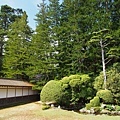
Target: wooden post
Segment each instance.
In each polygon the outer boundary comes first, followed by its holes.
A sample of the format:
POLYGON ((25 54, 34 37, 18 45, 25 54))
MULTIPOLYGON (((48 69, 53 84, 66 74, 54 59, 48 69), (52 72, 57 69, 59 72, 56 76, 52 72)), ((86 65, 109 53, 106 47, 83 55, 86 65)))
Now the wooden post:
POLYGON ((7 87, 6 94, 6 99, 8 96, 8 85, 7 87))

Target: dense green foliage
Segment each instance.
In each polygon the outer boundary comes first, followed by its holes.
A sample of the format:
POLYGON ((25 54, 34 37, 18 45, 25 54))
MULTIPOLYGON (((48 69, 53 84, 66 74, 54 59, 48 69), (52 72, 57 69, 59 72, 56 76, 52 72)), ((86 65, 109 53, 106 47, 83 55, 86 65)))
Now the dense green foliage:
POLYGON ((0 12, 0 76, 3 77, 4 75, 3 71, 2 73, 3 67, 3 62, 4 52, 3 54, 4 50, 4 46, 6 42, 6 40, 8 36, 8 29, 10 25, 14 22, 16 22, 14 21, 18 18, 22 18, 21 17, 23 13, 22 9, 15 9, 7 5, 1 5, 0 12))
POLYGON ((106 103, 113 103, 113 96, 111 92, 112 91, 106 90, 101 90, 99 91, 98 91, 96 95, 101 99, 101 102, 106 103))
POLYGON ((56 80, 52 81, 54 80, 48 82, 43 88, 41 92, 41 100, 44 102, 49 102, 54 101, 59 104, 62 105, 66 106, 70 106, 70 104, 75 105, 79 103, 77 102, 80 102, 84 104, 84 102, 92 98, 93 95, 94 97, 94 93, 93 90, 90 85, 91 84, 90 77, 88 75, 84 74, 85 75, 72 75, 68 77, 65 77, 59 81, 54 81, 56 80))
POLYGON ((22 16, 21 17, 21 18, 16 19, 16 20, 12 25, 11 24, 9 28, 8 39, 4 47, 5 49, 3 66, 4 70, 3 72, 4 72, 5 77, 12 78, 20 79, 24 79, 28 80, 27 73, 28 73, 27 69, 29 65, 29 55, 30 57, 29 50, 31 34, 31 30, 27 24, 27 16, 25 12, 24 12, 22 16))
POLYGON ((91 99, 93 93, 94 96, 94 92, 92 88, 92 83, 91 78, 86 74, 82 74, 84 75, 72 75, 69 77, 70 81, 69 84, 72 90, 72 100, 70 100, 74 103, 75 101, 75 103, 79 101, 83 102, 82 101, 82 100, 85 101, 91 99))
POLYGON ((54 102, 58 104, 60 104, 62 100, 63 94, 62 83, 58 81, 57 81, 52 80, 48 82, 43 88, 41 92, 40 97, 42 102, 54 102))
MULTIPOLYGON (((120 84, 120 77, 119 64, 114 64, 114 67, 111 69, 107 71, 107 89, 110 90, 113 96, 113 98, 115 102, 115 103, 120 104, 119 102, 120 100, 120 93, 119 95, 120 92, 120 88, 119 90, 120 86, 119 88, 120 84)), ((99 91, 101 89, 103 89, 103 77, 101 76, 103 76, 102 72, 98 77, 96 77, 94 85, 94 88, 99 91)))
POLYGON ((59 89, 58 91, 64 93, 59 97, 63 96, 65 103, 73 103, 75 104, 81 102, 85 103, 86 101, 88 102, 94 96, 96 91, 102 90, 106 88, 112 93, 115 104, 120 104, 120 46, 120 6, 120 0, 109 0, 105 1, 97 0, 62 0, 60 3, 60 0, 48 0, 49 2, 48 4, 46 0, 42 0, 42 1, 38 6, 39 11, 36 14, 36 28, 33 33, 27 23, 27 14, 20 9, 14 9, 9 6, 5 5, 1 6, 0 13, 0 77, 5 77, 28 80, 32 80, 33 83, 35 83, 34 89, 41 90, 46 83, 50 80, 59 78, 60 82, 55 82, 59 89), (102 70, 102 57, 101 52, 104 48, 104 60, 107 78, 104 82, 104 78, 102 70), (102 41, 102 46, 100 46, 102 41), (95 92, 94 87, 96 90, 95 92))
MULTIPOLYGON (((57 78, 61 79, 62 77, 67 76, 71 74, 82 73, 89 73, 94 76, 99 73, 102 69, 101 60, 100 48, 98 43, 88 44, 88 42, 93 35, 91 33, 105 29, 110 29, 110 34, 113 38, 112 42, 108 40, 109 45, 104 47, 107 54, 106 53, 105 57, 109 57, 110 63, 106 64, 106 68, 108 68, 114 64, 112 63, 119 62, 120 57, 119 52, 119 46, 120 42, 119 33, 120 32, 119 28, 120 20, 118 19, 119 11, 119 2, 115 0, 114 1, 108 0, 107 2, 103 1, 90 0, 86 1, 82 0, 78 1, 79 0, 68 1, 70 0, 63 0, 60 4, 58 0, 49 0, 49 4, 46 4, 46 0, 42 0, 42 4, 38 5, 39 11, 36 15, 36 20, 35 18, 37 24, 36 29, 34 34, 31 38, 31 44, 29 48, 30 55, 29 60, 28 76, 31 78, 35 77, 37 75, 41 75, 40 80, 46 80, 46 82, 51 79, 57 78)), ((13 11, 13 9, 6 6, 1 7, 1 12, 4 18, 4 13, 6 14, 7 20, 12 21, 16 20, 15 18, 21 16, 23 10, 18 9, 13 11), (8 12, 4 11, 4 7, 8 12), (14 18, 15 14, 16 17, 14 18)), ((3 19, 1 19, 0 25, 4 29, 3 19)), ((105 38, 104 35, 100 37, 105 38)), ((14 27, 10 29, 15 29, 14 27)), ((5 28, 8 29, 8 27, 5 28)))
POLYGON ((92 107, 96 107, 100 106, 100 100, 98 96, 95 96, 91 101, 90 99, 90 103, 86 104, 86 109, 90 109, 92 107))

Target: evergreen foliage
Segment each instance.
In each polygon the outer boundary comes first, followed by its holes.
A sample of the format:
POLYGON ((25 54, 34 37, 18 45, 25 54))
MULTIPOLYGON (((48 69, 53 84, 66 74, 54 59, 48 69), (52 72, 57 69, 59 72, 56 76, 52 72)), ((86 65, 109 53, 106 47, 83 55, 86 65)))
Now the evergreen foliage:
POLYGON ((49 102, 54 101, 62 105, 66 106, 70 106, 70 104, 77 105, 79 101, 80 102, 83 102, 83 100, 86 101, 90 99, 94 94, 93 93, 93 89, 91 89, 90 83, 91 85, 90 77, 87 76, 89 75, 72 75, 68 77, 64 77, 62 80, 57 81, 53 80, 48 82, 43 88, 41 92, 41 100, 44 102, 49 102), (81 79, 83 76, 84 80, 85 81, 81 81, 80 77, 81 79), (69 79, 69 83, 68 81, 69 79), (80 79, 77 79, 78 78, 80 79))
POLYGON ((92 107, 96 107, 100 106, 100 100, 98 96, 95 96, 91 101, 90 99, 90 103, 86 104, 86 109, 88 109, 88 110, 92 107))
POLYGON ((98 91, 96 95, 103 101, 100 102, 107 103, 113 103, 113 96, 110 90, 101 90, 99 91, 98 91))
POLYGON ((40 97, 42 102, 55 102, 57 104, 61 104, 63 96, 63 94, 62 83, 58 81, 52 80, 48 82, 43 88, 41 92, 40 97))
POLYGON ((52 79, 53 77, 51 78, 52 74, 53 76, 55 75, 51 72, 53 72, 55 68, 54 67, 55 65, 54 56, 53 52, 54 53, 53 49, 54 49, 52 45, 52 41, 50 37, 51 31, 50 27, 48 26, 50 25, 49 21, 46 20, 48 19, 47 16, 48 15, 47 10, 49 8, 47 8, 45 3, 44 0, 43 0, 43 4, 42 2, 39 6, 40 11, 39 12, 36 16, 37 16, 37 20, 36 18, 37 24, 36 29, 31 42, 31 48, 30 46, 31 53, 30 60, 31 64, 29 68, 30 69, 28 70, 32 72, 29 72, 30 77, 32 78, 36 76, 36 75, 40 76, 44 76, 45 77, 40 77, 40 80, 42 80, 46 81, 52 79))
POLYGON ((0 12, 0 77, 4 77, 4 73, 2 72, 3 68, 3 62, 4 52, 3 54, 4 50, 4 46, 8 37, 8 27, 14 22, 16 22, 14 21, 18 18, 22 18, 21 17, 23 13, 22 9, 15 9, 7 5, 1 5, 0 12))
MULTIPOLYGON (((110 90, 113 96, 113 98, 116 104, 119 104, 120 96, 119 91, 120 91, 119 87, 120 83, 120 78, 119 69, 119 64, 117 64, 118 66, 114 65, 114 67, 109 70, 108 72, 107 70, 107 86, 108 90, 110 90)), ((98 89, 98 91, 103 89, 103 80, 102 76, 104 75, 100 74, 98 77, 97 76, 95 80, 94 87, 97 91, 98 89)))
POLYGON ((94 83, 94 87, 97 91, 101 90, 106 89, 110 90, 113 96, 115 103, 120 104, 120 85, 120 74, 119 66, 120 60, 120 20, 120 1, 118 0, 64 0, 62 2, 59 0, 48 0, 49 2, 47 4, 47 0, 43 0, 38 6, 39 10, 36 16, 36 28, 33 35, 30 33, 32 32, 30 28, 27 24, 27 14, 20 9, 14 9, 9 6, 5 5, 1 6, 0 13, 0 76, 5 77, 24 79, 32 79, 32 82, 35 83, 34 89, 41 90, 48 81, 52 79, 59 79, 61 88, 63 93, 62 95, 64 99, 62 102, 65 101, 63 104, 70 103, 74 103, 84 102, 89 100, 93 97, 95 92, 96 92, 93 88, 93 81, 94 83), (102 62, 101 50, 104 50, 104 61, 107 72, 106 73, 107 76, 106 85, 103 83, 102 62), (115 67, 111 69, 112 65, 115 67), (63 77, 68 76, 70 77, 63 77))
POLYGON ((27 16, 25 12, 24 12, 22 17, 17 19, 9 28, 8 39, 5 46, 4 59, 3 64, 5 77, 10 78, 21 79, 25 79, 27 80, 28 78, 27 74, 28 70, 27 72, 27 68, 29 65, 29 57, 30 55, 28 51, 29 51, 29 44, 31 36, 31 30, 27 24, 27 16))

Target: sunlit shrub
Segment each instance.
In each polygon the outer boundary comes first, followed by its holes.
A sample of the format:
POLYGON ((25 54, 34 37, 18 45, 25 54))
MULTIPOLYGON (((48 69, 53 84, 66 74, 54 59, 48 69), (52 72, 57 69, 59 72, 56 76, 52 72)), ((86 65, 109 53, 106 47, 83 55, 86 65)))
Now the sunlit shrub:
POLYGON ((110 90, 101 90, 99 91, 98 91, 96 95, 101 99, 103 103, 112 103, 113 101, 113 96, 110 90))

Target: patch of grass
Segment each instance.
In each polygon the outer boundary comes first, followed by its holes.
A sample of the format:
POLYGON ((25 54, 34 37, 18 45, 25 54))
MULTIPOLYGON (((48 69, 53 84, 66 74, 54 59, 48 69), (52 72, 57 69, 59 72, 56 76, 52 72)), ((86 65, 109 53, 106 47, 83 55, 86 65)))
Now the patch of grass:
POLYGON ((86 115, 80 114, 76 112, 64 110, 56 108, 51 108, 46 110, 42 110, 42 105, 39 103, 29 103, 31 104, 27 104, 13 107, 9 108, 3 109, 0 110, 0 120, 120 120, 120 116, 115 116, 99 115, 86 115))
POLYGON ((58 120, 120 120, 120 116, 114 116, 100 115, 95 115, 97 116, 93 115, 85 115, 81 114, 71 111, 70 111, 59 109, 55 108, 57 109, 50 109, 43 111, 44 110, 34 111, 34 115, 35 114, 41 118, 44 118, 48 120, 53 120, 51 119, 58 120))

